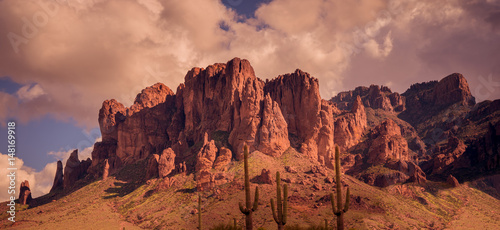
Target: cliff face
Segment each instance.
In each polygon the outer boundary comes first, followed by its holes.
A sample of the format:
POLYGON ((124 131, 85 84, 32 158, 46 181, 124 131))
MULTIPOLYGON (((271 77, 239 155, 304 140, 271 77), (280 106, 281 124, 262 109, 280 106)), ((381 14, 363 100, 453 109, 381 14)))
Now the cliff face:
MULTIPOLYGON (((217 63, 204 68, 192 68, 186 75, 183 83, 178 86, 175 93, 161 82, 148 87, 138 94, 132 106, 126 107, 114 99, 104 101, 99 112, 99 123, 103 140, 95 144, 91 161, 79 161, 77 156, 72 155, 64 170, 64 188, 70 187, 86 171, 95 177, 101 176, 106 165, 109 175, 124 165, 148 159, 148 177, 167 177, 175 173, 196 172, 197 188, 210 189, 213 185, 227 180, 225 171, 231 160, 241 160, 243 146, 248 144, 250 152, 258 151, 273 157, 280 157, 289 147, 293 147, 319 164, 333 168, 333 145, 339 145, 342 150, 345 170, 362 177, 371 184, 383 186, 405 181, 424 182, 426 176, 417 163, 421 161, 427 174, 444 173, 471 165, 484 165, 485 171, 498 169, 498 123, 493 124, 488 132, 469 139, 465 138, 466 128, 479 123, 485 126, 484 117, 493 116, 497 122, 498 103, 489 103, 476 106, 465 79, 461 74, 453 74, 441 80, 413 85, 401 95, 383 86, 358 87, 354 90, 340 93, 329 101, 320 98, 318 80, 307 73, 300 70, 264 81, 255 76, 254 70, 247 60, 235 58, 226 63, 217 63), (437 128, 442 128, 444 137, 456 136, 447 148, 438 148, 438 141, 430 142, 425 139, 437 128), (390 170, 389 174, 372 175, 366 171, 375 164, 390 170), (462 128, 456 128, 457 119, 454 124, 442 123, 443 116, 455 116, 461 119, 462 128), (487 152, 475 156, 476 152, 487 152)), ((60 181, 60 174, 54 181, 60 181)))
POLYGON ((224 147, 224 158, 240 160, 244 143, 249 146, 250 151, 259 151, 277 158, 291 145, 312 158, 324 164, 331 165, 332 157, 330 153, 334 142, 334 125, 333 114, 339 112, 331 103, 320 99, 318 81, 306 73, 299 70, 291 74, 282 75, 273 80, 265 82, 256 77, 253 69, 247 60, 235 58, 227 63, 210 65, 206 68, 193 68, 185 75, 185 82, 178 87, 175 94, 165 85, 158 83, 143 90, 137 97, 133 105, 128 108, 115 100, 105 100, 99 114, 99 122, 103 137, 102 142, 94 144, 93 159, 91 171, 98 177, 106 158, 110 166, 110 172, 124 165, 146 158, 152 154, 162 155, 166 148, 171 148, 175 156, 175 166, 186 161, 188 170, 201 171, 208 163, 212 164, 219 155, 217 148, 224 147), (220 141, 209 157, 195 153, 199 150, 192 149, 199 143, 216 139, 220 141))

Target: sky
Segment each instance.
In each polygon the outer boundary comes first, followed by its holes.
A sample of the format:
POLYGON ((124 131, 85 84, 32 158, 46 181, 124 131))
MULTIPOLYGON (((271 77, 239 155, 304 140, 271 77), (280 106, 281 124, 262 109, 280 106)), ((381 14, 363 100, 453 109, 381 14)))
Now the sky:
MULTIPOLYGON (((393 91, 402 93, 414 83, 440 79, 454 72, 462 73, 466 78, 477 101, 500 99, 500 4, 500 0, 410 0, 406 1, 386 0, 359 0, 353 1, 331 0, 266 0, 262 1, 240 0, 124 0, 120 1, 106 0, 0 0, 0 140, 7 140, 6 122, 16 121, 18 181, 29 180, 35 197, 48 192, 52 183, 57 160, 66 160, 73 149, 79 148, 81 160, 89 157, 94 143, 100 140, 97 118, 103 100, 114 98, 129 107, 140 90, 160 81, 175 91, 189 69, 227 61, 235 57, 248 59, 260 79, 271 79, 299 68, 319 79, 321 96, 327 100, 339 92, 373 84, 389 86, 393 91)), ((6 141, 0 141, 0 174, 6 174, 6 141)), ((8 179, 0 177, 0 200, 7 199, 3 191, 8 179)))

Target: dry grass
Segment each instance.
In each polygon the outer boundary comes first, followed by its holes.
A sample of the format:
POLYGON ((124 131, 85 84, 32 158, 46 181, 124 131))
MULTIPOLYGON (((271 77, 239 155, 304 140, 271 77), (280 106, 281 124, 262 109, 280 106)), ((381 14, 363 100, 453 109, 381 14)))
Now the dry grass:
MULTIPOLYGON (((142 183, 136 173, 141 167, 139 163, 124 169, 119 173, 105 181, 96 181, 64 197, 37 207, 17 212, 17 221, 13 226, 6 218, 5 213, 0 221, 0 227, 12 227, 16 229, 147 229, 196 229, 198 217, 190 212, 197 207, 197 193, 193 174, 186 175, 180 174, 173 177, 176 182, 171 188, 161 189, 162 179, 155 179, 142 183)), ((450 188, 442 183, 429 182, 426 187, 410 184, 400 186, 406 188, 406 193, 400 194, 394 186, 382 189, 367 185, 352 177, 344 175, 343 180, 351 189, 351 207, 345 216, 345 222, 348 228, 361 229, 423 229, 441 228, 457 229, 472 226, 476 229, 500 229, 500 201, 474 188, 464 185, 457 188, 450 188)), ((313 163, 291 148, 280 158, 275 159, 258 152, 250 153, 250 179, 258 175, 263 168, 271 169, 273 174, 279 169, 282 178, 291 178, 295 182, 289 185, 289 204, 288 229, 319 229, 327 218, 331 228, 335 223, 328 196, 334 189, 334 184, 324 183, 324 176, 304 173, 310 170, 313 163), (289 173, 284 170, 284 166, 293 166, 299 173, 289 173), (319 183, 323 188, 319 191, 312 189, 312 183, 319 183)), ((244 226, 244 215, 238 210, 238 202, 244 201, 242 162, 233 162, 227 173, 235 177, 228 183, 219 186, 220 195, 209 192, 202 193, 202 215, 204 227, 214 229, 231 223, 235 217, 240 228, 244 226)), ((252 184, 252 197, 255 186, 260 187, 259 208, 254 214, 254 227, 264 229, 277 229, 271 213, 269 199, 276 196, 275 185, 252 184)), ((327 170, 329 177, 334 175, 333 170, 327 170)))

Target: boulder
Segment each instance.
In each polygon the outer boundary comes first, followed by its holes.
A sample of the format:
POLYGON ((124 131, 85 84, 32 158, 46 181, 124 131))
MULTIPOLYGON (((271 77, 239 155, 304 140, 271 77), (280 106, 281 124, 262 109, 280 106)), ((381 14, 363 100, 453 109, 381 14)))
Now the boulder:
POLYGON ((461 186, 460 185, 458 181, 455 177, 450 174, 447 178, 447 182, 450 186, 455 187, 461 186))

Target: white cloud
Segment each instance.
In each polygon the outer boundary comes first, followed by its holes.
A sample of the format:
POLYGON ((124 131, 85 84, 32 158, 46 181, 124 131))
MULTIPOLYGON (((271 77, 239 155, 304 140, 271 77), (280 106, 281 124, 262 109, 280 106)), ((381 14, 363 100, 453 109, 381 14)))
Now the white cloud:
POLYGON ((16 93, 16 94, 20 100, 29 101, 30 101, 39 97, 46 94, 42 87, 38 84, 33 84, 35 85, 26 85, 20 88, 16 93))
MULTIPOLYGON (((18 198, 19 194, 20 183, 26 180, 29 182, 33 198, 41 196, 48 193, 52 187, 57 167, 57 161, 52 162, 47 164, 42 170, 38 172, 34 169, 25 165, 22 159, 15 157, 16 179, 16 198, 18 198)), ((0 178, 0 202, 8 200, 10 196, 7 192, 9 183, 9 179, 6 175, 0 178)), ((7 169, 13 167, 9 165, 9 156, 5 154, 0 153, 0 175, 5 175, 11 172, 7 169)), ((64 167, 68 158, 73 150, 66 151, 63 150, 59 151, 46 153, 49 155, 53 156, 58 160, 62 160, 64 167)), ((86 160, 87 158, 91 158, 91 154, 93 149, 93 145, 78 152, 79 160, 86 160)), ((98 137, 94 142, 98 142, 102 140, 102 137, 98 137)))
MULTIPOLYGON (((323 98, 328 98, 337 92, 350 89, 354 86, 385 82, 392 79, 397 89, 404 89, 419 79, 412 78, 426 74, 435 79, 452 72, 465 72, 461 69, 471 70, 467 77, 498 75, 500 71, 493 62, 498 56, 498 25, 483 18, 492 12, 486 0, 466 3, 457 0, 443 1, 416 1, 372 0, 348 1, 320 0, 275 0, 260 6, 255 13, 256 17, 244 20, 231 9, 226 8, 221 1, 194 0, 190 1, 157 0, 89 1, 59 1, 48 11, 35 1, 2 0, 0 4, 0 34, 14 33, 25 38, 13 45, 7 36, 0 36, 0 76, 10 76, 18 83, 34 82, 37 86, 23 94, 27 100, 16 101, 12 110, 0 110, 0 117, 14 116, 22 122, 50 114, 59 119, 73 119, 89 128, 97 127, 97 113, 103 100, 114 98, 129 106, 142 88, 161 81, 174 90, 183 81, 185 73, 194 66, 204 67, 215 62, 225 62, 234 57, 247 58, 252 64, 259 78, 272 78, 299 68, 310 73, 321 81, 320 91, 323 98), (485 61, 472 55, 474 50, 485 54, 485 61), (388 64, 386 68, 377 70, 381 60, 388 64), (370 82, 374 75, 383 79, 379 82, 370 82), (46 93, 42 98, 39 94, 38 86, 46 93), (228 26, 228 30, 220 29, 221 22, 228 26), (396 65, 390 60, 401 60, 396 65), (358 71, 365 68, 368 73, 358 71), (400 78, 403 73, 408 78, 400 78)), ((490 96, 500 95, 500 89, 490 96)), ((470 80, 472 86, 478 81, 470 80)))
POLYGON ((377 43, 374 39, 370 39, 363 45, 369 55, 375 58, 383 58, 387 57, 390 53, 393 47, 391 36, 391 35, 390 31, 385 38, 382 44, 377 43))
MULTIPOLYGON (((18 170, 15 170, 16 178, 15 176, 16 188, 16 192, 15 194, 16 200, 19 196, 20 183, 26 180, 30 183, 30 189, 34 198, 45 194, 49 192, 52 186, 53 181, 57 165, 55 161, 46 165, 42 171, 37 172, 33 169, 27 166, 25 166, 23 160, 15 157, 15 166, 18 170)), ((5 175, 0 178, 0 201, 5 201, 9 199, 10 195, 7 191, 9 186, 10 180, 6 175, 13 171, 7 169, 13 167, 9 165, 9 156, 5 154, 0 153, 0 175, 5 175)))

